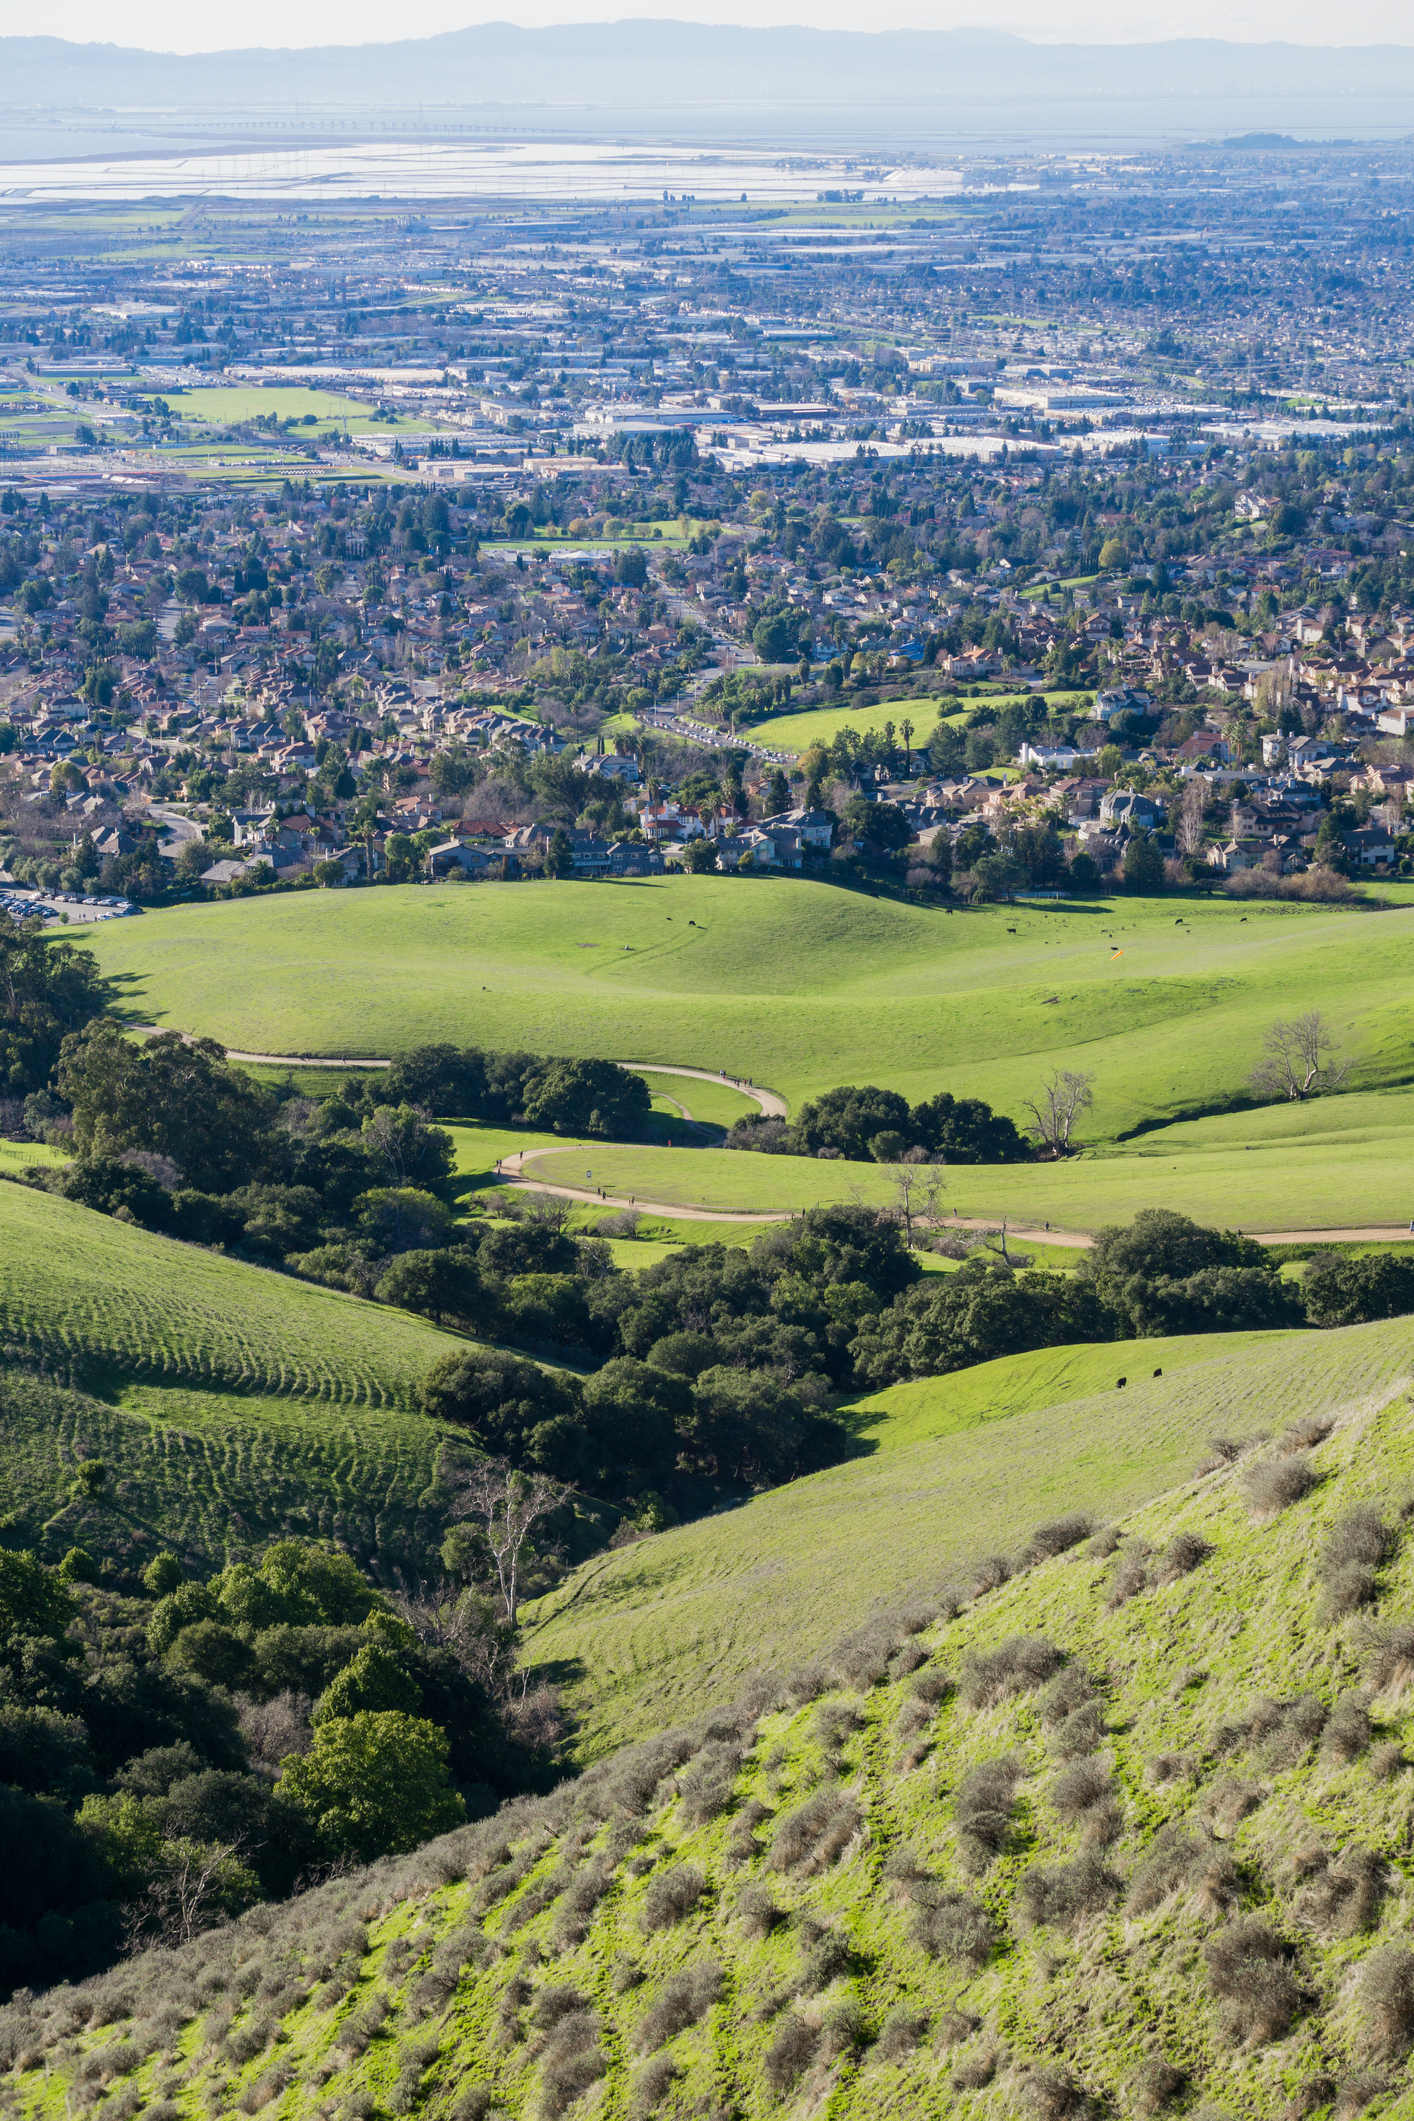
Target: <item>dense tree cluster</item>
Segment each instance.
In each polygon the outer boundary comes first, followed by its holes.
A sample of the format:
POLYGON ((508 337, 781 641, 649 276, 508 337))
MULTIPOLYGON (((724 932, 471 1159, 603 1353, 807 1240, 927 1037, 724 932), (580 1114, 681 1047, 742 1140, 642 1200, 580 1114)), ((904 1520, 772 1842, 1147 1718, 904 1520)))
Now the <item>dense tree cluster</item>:
POLYGON ((0 1857, 7 1881, 0 1930, 0 1988, 83 1977, 107 1963, 126 1941, 162 1941, 176 1918, 199 1929, 263 1898, 285 1898, 311 1866, 403 1850, 517 1791, 549 1786, 551 1757, 524 1739, 476 1671, 478 1640, 496 1627, 480 1609, 459 1649, 419 1637, 343 1554, 288 1540, 201 1583, 168 1553, 149 1564, 140 1597, 93 1588, 98 1566, 76 1549, 57 1572, 29 1553, 0 1550, 0 1857))
POLYGON ((996 1113, 981 1099, 959 1099, 945 1092, 913 1107, 899 1093, 869 1085, 840 1087, 804 1104, 791 1124, 755 1117, 737 1123, 728 1138, 728 1147, 777 1153, 891 1163, 907 1160, 953 1163, 1007 1163, 1027 1160, 1033 1152, 1010 1118, 996 1113))

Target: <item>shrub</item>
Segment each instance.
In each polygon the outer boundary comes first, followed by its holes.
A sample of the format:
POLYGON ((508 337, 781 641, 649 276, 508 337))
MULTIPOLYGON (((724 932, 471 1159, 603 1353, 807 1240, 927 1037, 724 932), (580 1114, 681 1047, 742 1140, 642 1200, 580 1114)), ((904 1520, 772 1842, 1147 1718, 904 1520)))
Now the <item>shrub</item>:
POLYGON ((1306 1452, 1302 1451, 1287 1457, 1265 1460, 1251 1468, 1244 1480, 1244 1490, 1254 1519, 1268 1520, 1304 1498, 1316 1485, 1319 1477, 1306 1452))
POLYGON ((959 2058, 954 2065, 951 2075, 953 2089, 961 2091, 982 2089, 992 2082, 998 2068, 998 2057, 995 2049, 984 2047, 971 2055, 959 2058))
POLYGON ((1012 1576, 1012 1565, 1009 1558, 1003 1555, 997 1554, 984 1557, 975 1564, 973 1575, 973 1596, 981 1596, 1004 1585, 1012 1576))
POLYGON ((1315 1448, 1329 1437, 1336 1425, 1334 1416, 1309 1416, 1291 1425, 1278 1440, 1277 1449, 1282 1455, 1290 1455, 1315 1448))
POLYGON ((1339 1697, 1323 1733, 1323 1749, 1344 1762, 1353 1762, 1368 1748, 1372 1736, 1368 1696, 1360 1692, 1349 1692, 1339 1697))
POLYGON ((1233 1921, 1204 1948, 1210 1989, 1224 2007, 1224 2022, 1230 2037, 1248 2043, 1263 2043, 1280 2037, 1289 2029, 1301 2004, 1301 1991, 1291 1965, 1292 1947, 1258 1918, 1252 1917, 1233 1921))
POLYGON ((1136 2112, 1142 2116, 1149 2117, 1161 2114, 1178 2101, 1187 2087, 1189 2080, 1184 2070, 1163 2057, 1151 2057, 1141 2064, 1130 2084, 1131 2099, 1136 2112))
POLYGON ((1097 1806, 1114 1801, 1115 1788, 1109 1769, 1094 1760, 1077 1760, 1056 1777, 1050 1787, 1049 1796, 1052 1807, 1063 1824, 1073 1827, 1097 1806))
POLYGON ((679 2067, 671 2057, 659 2054, 654 2056, 634 2078, 630 2096, 630 2113, 647 2121, 649 2117, 659 2114, 675 2080, 680 2073, 679 2067))
POLYGON ((1414 2044, 1414 1953, 1392 1944, 1372 1953, 1361 1968, 1360 1993, 1369 2051, 1395 2059, 1404 2056, 1414 2044))
POLYGON ((835 1787, 828 1787, 782 1818, 774 1839, 768 1861, 773 1870, 791 1870, 804 1867, 812 1871, 822 1869, 842 1855, 859 1828, 861 1814, 853 1797, 835 1787))
POLYGON ((719 1744, 706 1747, 677 1782, 685 1816, 693 1824, 701 1824, 727 1810, 735 1796, 736 1782, 743 1756, 740 1744, 719 1744))
POLYGON ((810 1924, 807 1939, 807 1949, 801 1965, 799 1983, 802 1992, 809 1994, 818 1993, 847 1971, 851 1955, 847 1939, 839 1931, 810 1924))
POLYGON ((896 2007, 885 2020, 873 2048, 873 2058, 884 2065, 904 2062, 914 2051, 926 2033, 927 2019, 905 2007, 896 2007))
POLYGON ((1376 1644, 1371 1663, 1371 1678, 1376 1691, 1404 1690, 1414 1678, 1414 1623, 1402 1623, 1386 1631, 1376 1644))
POLYGON ((1186 1532, 1176 1535, 1159 1560, 1157 1582, 1168 1583, 1194 1571, 1214 1550, 1213 1546, 1196 1533, 1186 1532))
POLYGON ((1332 1524, 1319 1565, 1321 1573, 1327 1577, 1352 1561, 1374 1568, 1385 1560, 1393 1544, 1393 1535, 1374 1508, 1363 1504, 1346 1512, 1332 1524))
POLYGON ((946 2048, 959 2045, 970 2038, 977 2030, 980 2021, 964 2012, 953 2008, 945 2011, 940 2018, 938 2028, 938 2040, 940 2047, 946 2048))
POLYGON ((758 1941, 770 1934, 783 1917, 768 1888, 763 1885, 754 1883, 745 1886, 734 1901, 735 1912, 747 1935, 758 1941))
POLYGON ((1297 1902, 1298 1913, 1319 1930, 1336 1937, 1351 1937, 1373 1926, 1383 1891, 1384 1873, 1379 1858, 1367 1850, 1347 1848, 1333 1865, 1322 1859, 1297 1902))
POLYGON ((1108 1609, 1115 1610, 1148 1587, 1147 1548, 1140 1544, 1121 1555, 1112 1578, 1106 1602, 1108 1609))
POLYGON ((702 1961, 669 1977, 637 2026, 634 2037, 636 2046, 643 2052, 655 2051, 690 2025, 699 2022, 720 1996, 723 1980, 721 1968, 712 1961, 702 1961))
POLYGON ((821 2040, 821 2030, 794 2012, 785 2018, 764 2058, 764 2072, 769 2088, 780 2098, 795 2085, 814 2060, 821 2040))
POLYGON ((1372 1777, 1379 1781, 1389 1780, 1407 1766, 1407 1762, 1403 1747, 1398 1741, 1389 1741, 1374 1748, 1370 1756, 1369 1767, 1372 1777))
POLYGON ((1378 1585, 1375 1569, 1371 1565, 1351 1560, 1333 1571, 1326 1578, 1318 1618, 1331 1624, 1376 1600, 1378 1585))
POLYGON ((1098 1703, 1090 1702, 1073 1712, 1053 1731, 1050 1742, 1053 1753, 1060 1759, 1075 1759, 1092 1753, 1100 1747, 1105 1736, 1098 1703))
POLYGON ((542 2111, 552 2121, 604 2074, 606 2063, 598 2044, 598 2022, 592 2011, 571 2011, 557 2022, 542 2052, 542 2111))
POLYGON ((985 1964, 995 1947, 996 1935, 992 1917, 983 1904, 959 1892, 939 1887, 931 1880, 919 1894, 912 1927, 913 1941, 931 1957, 944 1959, 976 1970, 985 1964))
POLYGON ((1085 1851, 1072 1863, 1054 1866, 1036 1866, 1024 1873, 1019 1890, 1025 1915, 1034 1925, 1070 1928, 1088 1916, 1105 1910, 1121 1892, 1121 1881, 1096 1852, 1085 1851))
POLYGON ((1095 1528, 1093 1519, 1086 1514, 1076 1513, 1038 1525, 1031 1533, 1022 1556, 1023 1566, 1034 1566, 1072 1549, 1090 1537, 1095 1528))
POLYGON ((1013 1756, 1005 1756, 972 1769, 959 1785, 953 1808, 964 1866, 977 1873, 985 1869, 1006 1844, 1015 1802, 1015 1786, 1022 1773, 1021 1763, 1013 1756))
POLYGON ((1136 1913, 1151 1912, 1171 1893, 1186 1883, 1207 1852, 1209 1845, 1179 1822, 1172 1822, 1159 1831, 1131 1877, 1128 1899, 1129 1908, 1136 1913))
POLYGON ((973 1653, 967 1660, 961 1679, 962 1698, 972 1708, 988 1707, 1006 1697, 1044 1684, 1064 1662, 1064 1653, 1043 1637, 1013 1636, 991 1651, 973 1653))
POLYGON ((1045 2066, 1033 2071, 1025 2081, 1022 2095, 1031 2113, 1040 2121, 1067 2121, 1088 2111, 1091 2103, 1082 2085, 1067 2071, 1059 2067, 1045 2066))
POLYGON ((660 1874, 651 1883, 646 1894, 641 1919, 643 1928, 650 1932, 671 1927, 693 1911, 705 1890, 705 1880, 701 1871, 692 1865, 680 1865, 660 1874))
POLYGON ((1048 1727, 1060 1724, 1074 1712, 1093 1704, 1094 1690, 1088 1675, 1077 1662, 1066 1666, 1044 1691, 1039 1702, 1041 1718, 1048 1727))
POLYGON ((537 2030, 548 2032, 573 2012, 582 2011, 589 2007, 587 1998, 572 1984, 555 1984, 542 1989, 536 1997, 530 2020, 537 2030))

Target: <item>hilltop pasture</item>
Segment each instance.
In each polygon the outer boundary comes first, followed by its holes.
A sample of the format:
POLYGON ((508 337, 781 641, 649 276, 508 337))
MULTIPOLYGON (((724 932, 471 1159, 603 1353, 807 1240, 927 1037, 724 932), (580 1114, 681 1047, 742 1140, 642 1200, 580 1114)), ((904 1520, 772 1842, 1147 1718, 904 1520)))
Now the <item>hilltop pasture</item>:
POLYGON ((431 1039, 720 1069, 778 1090, 792 1105, 837 1083, 876 1081, 918 1099, 942 1089, 983 1098, 1016 1116, 1053 1066, 1093 1073, 1096 1099, 1085 1137, 1099 1143, 1222 1108, 1243 1095, 1267 1023, 1301 1009, 1323 1009, 1354 1061, 1351 1088, 1388 1089, 1414 1080, 1414 923, 1406 907, 1380 912, 1288 903, 1130 899, 949 909, 900 902, 807 879, 717 877, 599 883, 453 885, 331 892, 183 907, 95 929, 90 944, 135 1018, 214 1036, 236 1049, 327 1057, 394 1054, 431 1039))

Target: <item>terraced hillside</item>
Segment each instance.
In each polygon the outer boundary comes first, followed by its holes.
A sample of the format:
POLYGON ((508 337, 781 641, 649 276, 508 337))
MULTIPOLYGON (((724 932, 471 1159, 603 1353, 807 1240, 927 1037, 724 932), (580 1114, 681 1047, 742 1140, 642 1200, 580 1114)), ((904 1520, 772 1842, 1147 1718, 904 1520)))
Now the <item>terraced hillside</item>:
POLYGON ((736 1509, 587 1561, 526 1616, 535 1666, 564 1679, 580 1719, 580 1755, 592 1759, 713 1702, 728 1702, 749 1671, 819 1654, 838 1631, 842 1611, 866 1618, 926 1589, 952 1554, 1008 1545, 1032 1519, 1087 1507, 1119 1515, 1173 1486, 1208 1438, 1385 1397, 1414 1373, 1414 1318, 1328 1333, 1208 1339, 1208 1355, 1172 1372, 1158 1339, 1015 1360, 1044 1367, 1070 1353, 1083 1365, 1084 1386, 1050 1385, 1039 1367, 1034 1397, 1015 1392, 1005 1363, 997 1365, 996 1404, 1017 1406, 1008 1419, 989 1420, 984 1370, 897 1387, 877 1400, 897 1403, 913 1440, 793 1483, 736 1509), (1113 1362, 1107 1387, 1096 1391, 1091 1363, 1113 1362), (927 1436, 922 1408, 937 1407, 937 1435, 927 1436))
MULTIPOLYGON (((914 1603, 790 1673, 764 1677, 682 1731, 653 1737, 556 1792, 390 1862, 69 1991, 17 2003, 0 2020, 7 2111, 36 2118, 85 2110, 172 2120, 209 2114, 488 2117, 747 2115, 1036 2117, 1183 2112, 1240 2119, 1413 2111, 1414 1963, 1409 1838, 1414 1549, 1405 1518, 1414 1458, 1409 1398, 1382 1391, 1292 1424, 1272 1443, 1210 1452, 1207 1467, 1093 1536, 1073 1516, 1040 1525, 1010 1567, 942 1538, 914 1603)), ((1281 1402, 1273 1391, 1244 1410, 1264 1427, 1281 1402)), ((820 1569, 821 1603, 840 1615, 848 1604, 820 1569)))
POLYGON ((362 1560, 430 1567, 442 1532, 441 1516, 426 1504, 445 1432, 414 1409, 412 1387, 454 1339, 418 1319, 147 1233, 45 1194, 0 1186, 0 1351, 0 1471, 8 1510, 17 1511, 27 1540, 55 1558, 75 1542, 121 1563, 140 1562, 164 1545, 210 1567, 288 1532, 339 1538, 362 1560), (70 1491, 80 1458, 102 1460, 110 1476, 101 1500, 73 1500, 70 1491))
POLYGON ((412 1387, 452 1338, 413 1317, 138 1229, 40 1192, 7 1185, 0 1194, 0 1342, 85 1376, 114 1374, 126 1381, 277 1395, 335 1405, 387 1408, 410 1405, 412 1387))

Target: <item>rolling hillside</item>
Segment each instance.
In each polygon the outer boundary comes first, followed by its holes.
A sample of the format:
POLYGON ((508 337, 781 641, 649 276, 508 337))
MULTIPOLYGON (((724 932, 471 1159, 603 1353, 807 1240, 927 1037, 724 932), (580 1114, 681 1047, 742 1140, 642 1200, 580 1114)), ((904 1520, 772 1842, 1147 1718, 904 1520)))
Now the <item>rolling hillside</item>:
POLYGON ((1016 1113, 1051 1065, 1083 1066, 1097 1078, 1091 1140, 1216 1106, 1244 1087, 1267 1021, 1298 1008, 1323 1008, 1356 1060, 1355 1085, 1368 1089, 1410 1082, 1414 925, 1407 908, 1375 914, 1292 904, 1125 900, 956 910, 902 904, 804 879, 716 877, 602 885, 499 885, 337 892, 175 909, 98 929, 91 944, 134 1017, 213 1035, 243 1051, 338 1054, 392 1053, 430 1039, 721 1068, 775 1088, 793 1102, 839 1082, 878 1081, 919 1097, 945 1086, 1016 1113))
MULTIPOLYGON (((1295 1424, 1273 1379, 1232 1414, 1282 1431, 1273 1441, 1182 1465, 1168 1491, 1089 1538, 1083 1521, 1039 1523, 1009 1582, 938 1541, 913 1604, 735 1693, 732 1704, 630 1750, 544 1800, 525 1801, 425 1848, 70 1991, 19 2001, 0 2020, 8 2111, 34 2119, 89 2108, 168 2121, 204 2113, 457 2117, 768 2115, 1030 2117, 1191 2114, 1240 2120, 1413 2111, 1414 1977, 1407 1880, 1414 1548, 1404 1518, 1414 1457, 1407 1393, 1367 1392, 1295 1424)), ((820 1563, 817 1600, 840 1627, 853 1602, 820 1563)), ((1084 1501, 1108 1516, 1097 1468, 1084 1501)))
POLYGON ((121 1561, 138 1560, 165 1543, 211 1566, 287 1531, 338 1537, 364 1561, 407 1559, 425 1568, 441 1536, 440 1518, 419 1505, 432 1481, 443 1432, 414 1409, 412 1387, 454 1339, 418 1319, 148 1233, 46 1195, 8 1184, 0 1188, 0 1350, 12 1363, 0 1372, 0 1467, 9 1509, 18 1510, 28 1539, 57 1555, 76 1542, 121 1561), (79 1457, 100 1458, 110 1471, 102 1503, 72 1503, 67 1492, 79 1457))
POLYGON ((728 1512, 586 1562, 527 1615, 529 1658, 539 1670, 564 1679, 580 1721, 580 1756, 591 1760, 712 1703, 729 1701, 750 1671, 815 1656, 839 1633, 841 1612, 864 1619, 920 1593, 965 1557, 1010 1546, 1028 1521, 1082 1508, 1121 1515, 1171 1487, 1214 1433, 1243 1435, 1285 1420, 1385 1397, 1414 1373, 1414 1318, 1326 1333, 1211 1339, 1172 1375, 1160 1340, 1132 1342, 1018 1360, 1036 1365, 1034 1393, 1004 1420, 986 1420, 987 1386, 981 1370, 894 1389, 913 1440, 793 1483, 728 1512), (1070 1353, 1082 1394, 1054 1402, 1053 1390, 1076 1392, 1061 1373, 1051 1386, 1046 1368, 1070 1353), (921 1409, 931 1402, 938 1410, 938 1434, 930 1438, 921 1409), (959 1432, 949 1410, 962 1404, 975 1422, 959 1432))

